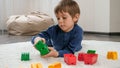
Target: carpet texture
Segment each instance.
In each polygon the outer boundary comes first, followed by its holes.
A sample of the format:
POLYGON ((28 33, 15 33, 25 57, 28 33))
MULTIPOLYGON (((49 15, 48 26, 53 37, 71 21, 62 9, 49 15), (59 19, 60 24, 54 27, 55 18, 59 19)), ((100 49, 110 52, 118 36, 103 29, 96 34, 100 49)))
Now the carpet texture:
POLYGON ((32 68, 29 66, 33 63, 41 63, 43 66, 43 68, 48 68, 48 65, 53 63, 56 62, 61 62, 62 66, 62 68, 120 68, 120 42, 116 42, 104 41, 86 40, 83 40, 82 42, 82 46, 83 46, 82 50, 76 53, 75 54, 77 58, 79 52, 85 52, 86 54, 87 50, 96 50, 96 52, 98 55, 98 59, 96 63, 92 65, 85 65, 84 62, 81 62, 77 60, 77 64, 75 65, 68 65, 65 63, 63 58, 51 58, 53 57, 47 58, 42 58, 40 57, 40 53, 35 49, 31 43, 32 42, 27 41, 29 42, 10 43, 12 44, 0 44, 0 68, 32 68), (118 53, 118 60, 110 60, 106 59, 106 56, 108 51, 117 51, 118 53), (21 54, 24 52, 29 52, 30 54, 30 60, 28 61, 21 61, 21 54))

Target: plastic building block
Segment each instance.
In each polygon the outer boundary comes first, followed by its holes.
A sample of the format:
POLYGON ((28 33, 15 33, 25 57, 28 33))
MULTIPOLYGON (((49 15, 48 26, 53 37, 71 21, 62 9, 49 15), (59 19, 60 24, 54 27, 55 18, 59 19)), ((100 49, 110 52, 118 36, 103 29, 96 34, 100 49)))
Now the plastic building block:
POLYGON ((83 64, 91 65, 97 62, 98 56, 98 54, 94 54, 84 53, 79 53, 78 55, 78 59, 79 61, 83 61, 85 63, 83 64))
POLYGON ((39 51, 42 56, 48 54, 49 52, 49 50, 46 44, 45 45, 42 41, 38 41, 38 42, 35 46, 35 48, 39 51))
POLYGON ((33 63, 35 64, 31 64, 31 68, 43 68, 42 64, 40 63, 33 63))
POLYGON ((73 54, 64 54, 64 59, 65 63, 67 63, 69 65, 76 65, 76 56, 73 54))
POLYGON ((109 51, 107 54, 107 59, 112 59, 112 52, 109 51))
POLYGON ((22 53, 21 56, 21 61, 26 61, 30 60, 30 58, 29 53, 22 53))
POLYGON ((107 55, 107 59, 117 60, 118 59, 118 55, 116 51, 108 51, 107 55))
POLYGON ((90 64, 91 65, 97 62, 98 54, 85 54, 84 57, 84 64, 88 64, 89 65, 90 64))
POLYGON ((61 63, 60 62, 56 62, 54 63, 49 65, 48 68, 61 68, 61 63))
POLYGON ((112 58, 113 60, 117 60, 118 58, 118 53, 117 52, 113 52, 113 57, 112 58))
POLYGON ((84 61, 84 55, 87 53, 79 53, 78 56, 78 60, 80 61, 84 61))
POLYGON ((87 53, 90 54, 95 54, 96 51, 94 50, 88 50, 87 53))

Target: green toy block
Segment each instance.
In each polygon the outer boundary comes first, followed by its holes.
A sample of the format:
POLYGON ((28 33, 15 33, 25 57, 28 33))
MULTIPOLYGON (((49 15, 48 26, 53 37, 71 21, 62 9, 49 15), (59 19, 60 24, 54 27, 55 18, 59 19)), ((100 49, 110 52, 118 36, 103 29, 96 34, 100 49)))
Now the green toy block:
POLYGON ((50 52, 46 44, 45 45, 42 41, 38 41, 38 42, 35 46, 35 48, 39 51, 42 56, 48 54, 50 52))
POLYGON ((95 54, 96 51, 94 50, 88 50, 87 53, 90 54, 95 54))
POLYGON ((26 61, 30 60, 30 56, 29 53, 25 53, 25 52, 21 54, 21 61, 26 61))

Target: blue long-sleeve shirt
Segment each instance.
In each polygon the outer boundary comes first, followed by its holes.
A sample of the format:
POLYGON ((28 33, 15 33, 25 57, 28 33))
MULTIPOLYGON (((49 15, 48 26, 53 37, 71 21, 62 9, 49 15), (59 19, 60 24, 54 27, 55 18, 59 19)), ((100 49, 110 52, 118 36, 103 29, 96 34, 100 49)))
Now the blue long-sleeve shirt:
POLYGON ((83 36, 83 31, 81 27, 76 24, 75 24, 73 29, 71 31, 67 32, 62 31, 58 25, 53 25, 55 26, 50 27, 45 31, 42 32, 35 36, 34 35, 31 41, 34 45, 34 39, 39 36, 40 37, 45 38, 46 42, 47 45, 50 46, 54 47, 57 51, 58 51, 59 55, 58 57, 62 57, 65 55, 63 54, 69 53, 73 53, 73 54, 77 51, 78 51, 82 48, 81 44, 83 36))

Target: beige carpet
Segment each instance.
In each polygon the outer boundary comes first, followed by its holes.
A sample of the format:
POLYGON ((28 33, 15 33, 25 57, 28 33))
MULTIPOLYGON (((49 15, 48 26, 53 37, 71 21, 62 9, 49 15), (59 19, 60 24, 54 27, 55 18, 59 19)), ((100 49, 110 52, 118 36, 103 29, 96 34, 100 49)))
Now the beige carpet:
MULTIPOLYGON (((32 63, 36 63, 40 62, 43 66, 43 68, 48 68, 48 65, 55 62, 61 62, 62 66, 62 68, 120 68, 120 55, 119 57, 120 51, 120 42, 116 42, 104 41, 86 40, 85 39, 82 43, 83 48, 82 49, 80 52, 87 52, 88 49, 96 50, 96 52, 98 55, 98 59, 97 63, 96 63, 93 65, 85 65, 84 63, 77 60, 77 64, 75 65, 68 65, 64 62, 63 58, 47 58, 45 59, 40 57, 39 52, 33 48, 32 44, 28 41, 28 42, 10 43, 12 44, 0 44, 0 68, 30 68, 30 64, 32 63), (118 60, 110 60, 106 59, 107 51, 117 51, 118 53, 118 60), (20 59, 22 51, 23 52, 29 52, 30 54, 30 61, 21 61, 20 59)), ((79 52, 74 55, 78 56, 78 54, 79 52)))

